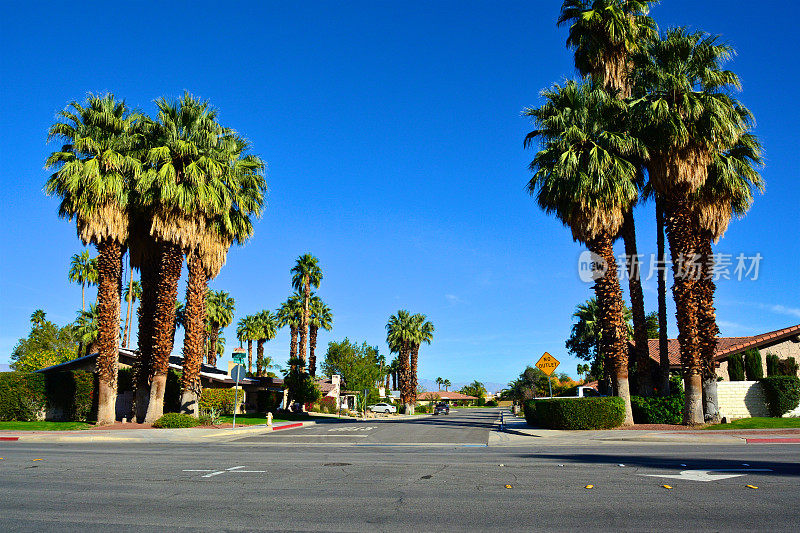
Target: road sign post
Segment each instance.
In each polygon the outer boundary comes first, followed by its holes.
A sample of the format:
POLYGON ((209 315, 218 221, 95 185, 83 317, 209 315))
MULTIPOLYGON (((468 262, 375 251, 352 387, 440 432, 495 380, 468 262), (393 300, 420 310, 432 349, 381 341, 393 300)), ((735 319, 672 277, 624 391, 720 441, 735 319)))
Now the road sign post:
POLYGON ((233 427, 235 430, 236 413, 238 406, 238 395, 239 381, 245 377, 245 367, 239 364, 237 364, 232 368, 231 372, 231 376, 235 381, 235 398, 233 410, 233 427))
POLYGON ((548 376, 548 381, 550 396, 552 399, 552 386, 551 382, 550 377, 558 366, 561 363, 546 351, 541 357, 536 364, 536 367, 540 369, 544 373, 548 376))

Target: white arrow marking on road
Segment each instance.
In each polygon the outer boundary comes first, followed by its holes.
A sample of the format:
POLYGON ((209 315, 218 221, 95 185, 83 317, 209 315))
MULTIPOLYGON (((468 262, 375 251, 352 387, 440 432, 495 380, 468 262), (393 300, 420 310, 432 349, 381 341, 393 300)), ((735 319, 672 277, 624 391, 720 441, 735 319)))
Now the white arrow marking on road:
POLYGON ((201 476, 204 478, 208 478, 216 476, 222 474, 226 472, 241 473, 263 473, 266 471, 260 470, 240 470, 246 467, 244 466, 237 466, 222 470, 216 471, 209 469, 186 469, 182 471, 187 472, 209 472, 211 473, 201 476))
POLYGON ((770 469, 710 469, 706 470, 685 470, 680 472, 680 474, 638 474, 642 476, 671 478, 684 480, 708 482, 737 477, 745 475, 746 474, 711 474, 715 472, 770 472, 770 469))

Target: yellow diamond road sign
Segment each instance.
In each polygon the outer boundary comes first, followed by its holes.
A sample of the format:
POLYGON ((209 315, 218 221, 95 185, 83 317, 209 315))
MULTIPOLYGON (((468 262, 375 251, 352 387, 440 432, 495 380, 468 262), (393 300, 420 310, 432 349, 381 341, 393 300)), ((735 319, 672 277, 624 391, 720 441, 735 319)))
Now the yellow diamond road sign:
POLYGON ((536 367, 543 371, 549 377, 555 370, 559 366, 560 362, 551 355, 549 353, 545 352, 536 364, 536 367))

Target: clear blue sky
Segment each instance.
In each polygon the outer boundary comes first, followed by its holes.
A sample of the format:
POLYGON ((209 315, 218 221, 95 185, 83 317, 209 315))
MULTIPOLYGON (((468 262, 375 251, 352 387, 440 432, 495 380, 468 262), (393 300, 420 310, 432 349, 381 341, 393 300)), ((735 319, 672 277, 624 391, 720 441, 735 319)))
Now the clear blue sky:
MULTIPOLYGON (((81 249, 73 224, 56 218, 57 201, 43 195, 44 160, 53 147, 44 142, 55 112, 88 92, 112 91, 133 106, 153 113, 153 98, 178 95, 185 89, 210 100, 220 111, 221 121, 243 133, 268 163, 269 205, 247 246, 233 250, 212 288, 228 290, 236 299, 236 317, 275 307, 289 295, 290 269, 296 256, 309 250, 320 258, 325 277, 319 293, 336 314, 334 331, 320 335, 321 353, 330 339, 347 337, 386 348, 384 327, 390 314, 402 308, 427 314, 437 327, 433 344, 422 349, 419 376, 506 383, 547 350, 564 362, 561 369, 575 376, 575 362, 564 350, 574 306, 592 295, 588 286, 578 280, 576 263, 581 249, 555 219, 543 215, 525 191, 532 151, 523 150, 522 141, 530 126, 519 114, 523 107, 539 103, 539 90, 574 73, 570 54, 564 47, 567 29, 555 27, 560 2, 315 2, 177 3, 129 3, 115 8, 93 4, 4 3, 0 9, 0 184, 0 257, 0 363, 6 362, 17 339, 28 334, 31 311, 42 307, 60 325, 73 320, 80 303, 80 288, 66 281, 69 257, 81 249)), ((734 222, 717 249, 726 253, 763 254, 759 281, 719 281, 718 312, 723 335, 747 335, 800 323, 800 255, 797 251, 800 186, 797 169, 798 7, 792 2, 666 1, 652 11, 661 27, 686 25, 724 35, 739 51, 732 65, 744 82, 741 98, 754 112, 766 151, 766 194, 758 198, 746 221, 734 222)), ((640 252, 654 252, 653 205, 637 209, 640 252)), ((267 345, 267 353, 283 363, 289 350, 286 332, 267 345)), ((647 310, 656 309, 655 280, 646 283, 647 310)), ((234 345, 234 328, 227 329, 228 353, 234 345)))

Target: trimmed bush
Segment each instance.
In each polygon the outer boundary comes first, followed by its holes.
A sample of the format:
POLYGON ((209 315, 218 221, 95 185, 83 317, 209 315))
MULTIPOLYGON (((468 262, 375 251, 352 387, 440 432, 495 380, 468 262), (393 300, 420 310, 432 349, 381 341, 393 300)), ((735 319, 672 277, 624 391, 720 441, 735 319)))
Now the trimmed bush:
POLYGON ((68 421, 83 421, 92 420, 96 417, 97 383, 97 375, 86 371, 66 371, 45 374, 16 372, 0 373, 0 420, 16 420, 27 421, 41 418, 47 408, 59 409, 62 413, 61 418, 68 421))
POLYGON ((766 358, 767 376, 769 377, 781 375, 780 360, 778 356, 773 354, 767 354, 766 358))
POLYGON ((17 372, 2 372, 0 376, 0 420, 5 421, 15 420, 24 421, 38 420, 40 412, 47 407, 47 392, 45 376, 40 374, 17 372))
POLYGON ((678 425, 682 423, 682 413, 684 405, 684 395, 681 393, 663 397, 646 397, 632 396, 631 400, 634 422, 638 424, 669 424, 678 425))
POLYGON ((744 362, 742 354, 734 354, 728 357, 728 370, 730 381, 744 381, 745 377, 744 362))
POLYGON ((498 406, 498 402, 494 400, 488 400, 485 405, 488 407, 496 407, 498 406))
POLYGON ((621 425, 625 417, 625 405, 623 399, 616 397, 604 397, 602 398, 585 398, 563 399, 531 400, 525 404, 526 421, 530 424, 532 422, 546 428, 575 430, 580 429, 609 429, 621 425))
POLYGON ((780 364, 779 375, 790 376, 798 377, 798 363, 796 359, 792 357, 788 357, 780 360, 780 364))
POLYGON ((756 349, 750 349, 745 352, 744 357, 745 374, 748 381, 756 381, 761 379, 764 377, 763 373, 762 358, 760 352, 756 349))
POLYGON ((800 380, 795 376, 774 376, 760 379, 765 394, 767 406, 772 417, 780 417, 784 414, 796 408, 800 403, 800 380))
POLYGON ((536 400, 527 400, 523 402, 523 411, 526 422, 529 426, 538 426, 539 424, 538 419, 536 415, 536 400))
POLYGON ((192 415, 179 413, 165 413, 151 425, 155 428, 190 428, 198 426, 201 422, 192 415))
MULTIPOLYGON (((202 390, 198 404, 200 411, 210 411, 214 409, 223 414, 232 414, 234 410, 234 405, 236 394, 235 389, 231 388, 227 389, 207 388, 202 390)), ((241 390, 238 395, 239 404, 241 405, 244 395, 241 390)))

